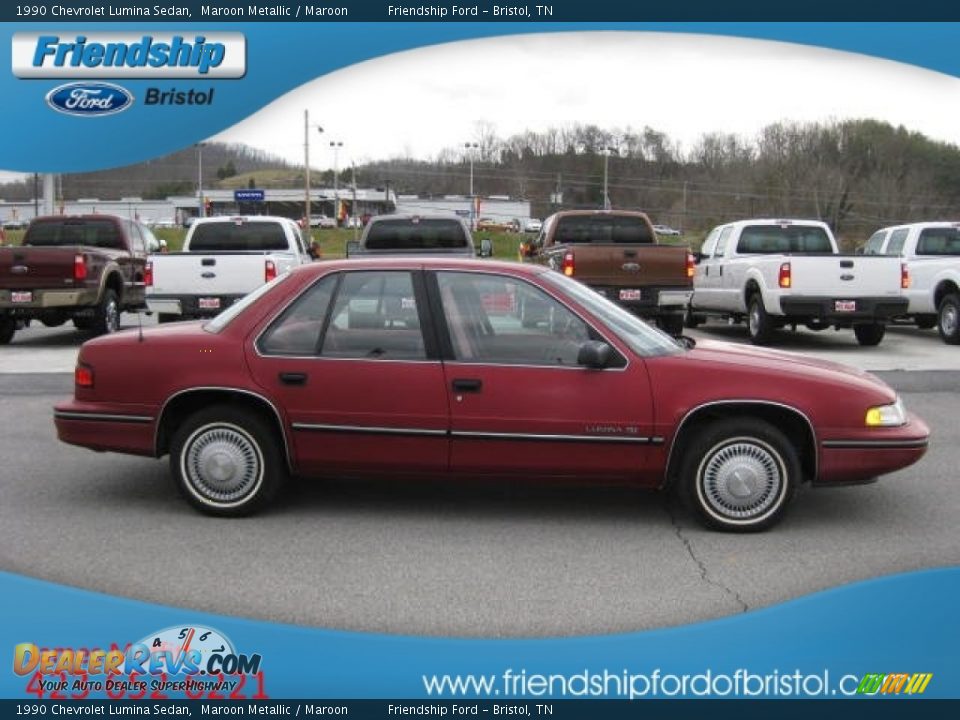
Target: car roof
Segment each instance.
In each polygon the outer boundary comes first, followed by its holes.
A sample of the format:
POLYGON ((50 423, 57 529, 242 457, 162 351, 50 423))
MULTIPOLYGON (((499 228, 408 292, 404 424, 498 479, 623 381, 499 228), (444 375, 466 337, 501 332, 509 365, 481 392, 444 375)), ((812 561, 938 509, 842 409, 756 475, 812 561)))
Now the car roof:
POLYGON ((194 224, 204 224, 220 222, 239 222, 261 221, 284 222, 296 223, 295 221, 289 218, 281 216, 263 215, 221 215, 194 219, 194 224))
POLYGON ((960 227, 960 221, 924 221, 897 225, 886 226, 878 229, 874 232, 880 232, 889 231, 906 228, 908 229, 917 228, 931 228, 954 227, 960 227))
POLYGON ((458 270, 501 273, 531 277, 550 271, 545 266, 509 261, 502 261, 459 257, 453 256, 449 257, 439 256, 432 257, 412 256, 389 256, 387 257, 364 257, 348 258, 313 263, 303 266, 294 272, 317 270, 319 272, 329 270, 376 270, 380 269, 397 270, 425 269, 430 270, 458 270))
POLYGON ((390 220, 411 220, 415 218, 421 220, 432 219, 457 220, 463 222, 462 218, 454 214, 448 214, 433 212, 431 213, 399 213, 385 214, 374 216, 369 220, 370 223, 374 222, 390 220))

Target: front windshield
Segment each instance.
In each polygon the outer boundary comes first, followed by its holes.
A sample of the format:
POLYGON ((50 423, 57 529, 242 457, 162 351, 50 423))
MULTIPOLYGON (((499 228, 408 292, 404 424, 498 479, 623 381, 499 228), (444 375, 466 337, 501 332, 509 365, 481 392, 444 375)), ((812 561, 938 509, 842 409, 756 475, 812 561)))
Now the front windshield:
POLYGON ((208 322, 202 328, 208 332, 218 333, 244 311, 278 284, 289 277, 289 273, 284 273, 268 283, 264 284, 235 303, 208 322))
POLYGON ((655 356, 679 353, 683 349, 673 338, 647 323, 597 292, 577 281, 554 271, 548 271, 543 276, 547 281, 575 300, 601 321, 638 355, 645 356, 655 356))

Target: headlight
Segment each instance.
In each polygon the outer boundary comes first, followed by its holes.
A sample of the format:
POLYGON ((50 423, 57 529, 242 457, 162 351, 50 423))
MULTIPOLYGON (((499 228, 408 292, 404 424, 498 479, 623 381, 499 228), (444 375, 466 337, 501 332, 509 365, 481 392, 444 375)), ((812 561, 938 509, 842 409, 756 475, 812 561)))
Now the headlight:
POLYGON ((869 408, 866 413, 865 424, 869 427, 892 427, 906 425, 906 412, 902 400, 898 397, 894 404, 880 406, 869 408))

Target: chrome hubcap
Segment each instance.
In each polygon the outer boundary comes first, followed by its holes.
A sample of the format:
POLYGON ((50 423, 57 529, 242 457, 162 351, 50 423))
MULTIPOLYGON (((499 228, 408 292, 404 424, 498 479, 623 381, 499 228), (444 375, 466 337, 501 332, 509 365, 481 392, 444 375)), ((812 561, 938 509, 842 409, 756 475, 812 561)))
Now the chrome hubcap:
POLYGON ((108 304, 105 310, 105 324, 108 332, 116 332, 119 328, 119 316, 117 304, 111 300, 108 304))
POLYGON ((781 496, 784 483, 784 472, 782 460, 773 450, 758 440, 747 438, 737 438, 720 444, 708 453, 700 468, 700 491, 710 511, 726 520, 756 520, 773 509, 781 496))
POLYGON ((749 317, 749 329, 752 335, 756 335, 759 331, 760 321, 759 308, 755 305, 753 305, 750 310, 749 317))
POLYGON ((199 429, 186 444, 183 462, 185 475, 193 489, 205 500, 221 504, 235 503, 253 492, 259 484, 262 476, 262 458, 252 438, 239 428, 227 425, 217 425, 199 429))
POLYGON ((941 315, 941 328, 944 335, 950 336, 956 333, 958 324, 958 310, 955 305, 949 304, 943 308, 941 315))

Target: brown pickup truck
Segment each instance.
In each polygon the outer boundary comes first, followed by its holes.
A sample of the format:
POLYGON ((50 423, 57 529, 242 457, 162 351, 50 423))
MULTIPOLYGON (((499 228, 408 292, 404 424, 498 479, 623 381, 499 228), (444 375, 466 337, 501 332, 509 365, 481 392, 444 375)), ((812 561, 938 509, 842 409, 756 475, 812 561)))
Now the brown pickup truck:
POLYGON ((530 260, 544 264, 584 283, 640 316, 655 321, 660 328, 673 335, 681 334, 686 306, 692 291, 694 258, 687 247, 659 245, 649 218, 642 212, 613 210, 607 211, 578 210, 558 212, 545 220, 538 238, 520 251, 521 255, 530 260))
POLYGON ((53 216, 36 218, 29 225, 20 246, 0 247, 0 345, 10 343, 17 329, 35 319, 50 327, 60 326, 70 318, 78 329, 88 329, 99 335, 118 330, 121 311, 144 308, 144 276, 147 253, 159 249, 159 243, 148 228, 137 222, 109 215, 84 215, 80 216, 53 216))

